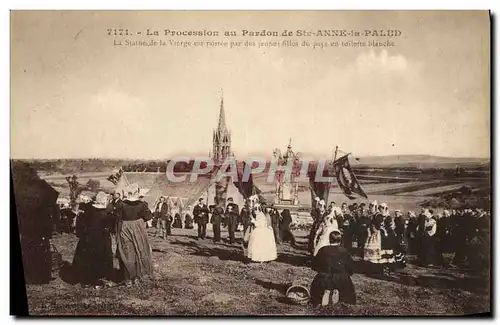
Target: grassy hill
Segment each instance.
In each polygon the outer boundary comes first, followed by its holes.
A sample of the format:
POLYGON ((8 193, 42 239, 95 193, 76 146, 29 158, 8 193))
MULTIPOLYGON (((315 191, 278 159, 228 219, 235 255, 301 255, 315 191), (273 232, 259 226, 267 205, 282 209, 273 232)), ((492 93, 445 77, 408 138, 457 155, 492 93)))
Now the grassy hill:
POLYGON ((451 157, 445 157, 426 155, 390 155, 388 156, 372 156, 360 157, 358 161, 351 159, 353 167, 403 167, 426 168, 449 168, 462 167, 466 168, 489 167, 490 163, 490 159, 486 158, 473 158, 451 157))

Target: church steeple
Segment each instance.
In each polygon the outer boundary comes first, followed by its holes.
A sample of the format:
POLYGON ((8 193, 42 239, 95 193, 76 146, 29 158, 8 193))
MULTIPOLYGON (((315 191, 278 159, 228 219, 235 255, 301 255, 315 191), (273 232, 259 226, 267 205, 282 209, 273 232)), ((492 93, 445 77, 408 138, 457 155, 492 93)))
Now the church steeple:
POLYGON ((223 96, 222 94, 220 105, 220 109, 218 123, 218 131, 222 131, 227 130, 225 117, 224 104, 223 100, 223 96))
POLYGON ((213 144, 212 159, 217 163, 221 163, 228 157, 232 156, 231 147, 231 134, 227 127, 226 122, 225 116, 223 96, 223 92, 222 91, 221 96, 220 108, 217 129, 213 133, 213 144))

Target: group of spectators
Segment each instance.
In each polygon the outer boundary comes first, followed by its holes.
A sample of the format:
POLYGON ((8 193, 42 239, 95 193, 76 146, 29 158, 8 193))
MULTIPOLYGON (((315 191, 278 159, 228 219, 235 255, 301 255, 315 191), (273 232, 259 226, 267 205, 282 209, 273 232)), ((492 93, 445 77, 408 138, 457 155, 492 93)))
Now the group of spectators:
POLYGON ((404 254, 416 255, 419 265, 430 266, 436 265, 469 266, 475 268, 488 268, 489 258, 490 212, 484 209, 463 208, 440 211, 424 208, 417 214, 410 210, 405 215, 401 210, 396 210, 390 213, 387 204, 374 201, 366 205, 365 203, 348 205, 344 202, 340 208, 333 201, 329 207, 327 214, 333 209, 337 209, 338 213, 334 213, 339 229, 342 234, 342 246, 352 253, 358 253, 363 257, 365 245, 370 234, 377 227, 383 230, 382 236, 391 248, 404 254), (450 264, 443 258, 443 254, 454 254, 450 264), (358 249, 353 249, 354 244, 358 249))

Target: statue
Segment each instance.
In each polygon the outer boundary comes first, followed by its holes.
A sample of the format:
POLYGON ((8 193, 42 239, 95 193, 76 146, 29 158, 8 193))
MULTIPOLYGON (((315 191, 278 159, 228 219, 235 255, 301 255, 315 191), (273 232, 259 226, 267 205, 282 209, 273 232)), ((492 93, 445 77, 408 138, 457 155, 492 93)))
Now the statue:
POLYGON ((298 170, 300 170, 299 153, 294 153, 292 149, 291 142, 291 138, 287 148, 287 150, 283 156, 278 148, 276 148, 273 153, 275 159, 278 159, 280 166, 286 166, 289 161, 293 161, 293 166, 292 173, 288 174, 283 171, 277 172, 276 193, 275 204, 289 204, 297 206, 299 205, 298 194, 298 180, 296 179, 298 175, 298 170))

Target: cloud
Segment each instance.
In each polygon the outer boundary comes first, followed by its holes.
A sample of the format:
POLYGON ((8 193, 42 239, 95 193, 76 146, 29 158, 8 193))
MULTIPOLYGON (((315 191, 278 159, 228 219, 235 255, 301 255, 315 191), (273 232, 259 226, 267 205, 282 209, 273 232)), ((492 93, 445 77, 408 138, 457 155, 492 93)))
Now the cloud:
POLYGON ((363 53, 358 56, 356 60, 356 67, 359 72, 403 72, 408 70, 409 64, 407 60, 404 56, 400 55, 390 56, 386 50, 382 50, 378 55, 372 50, 368 53, 363 53))

